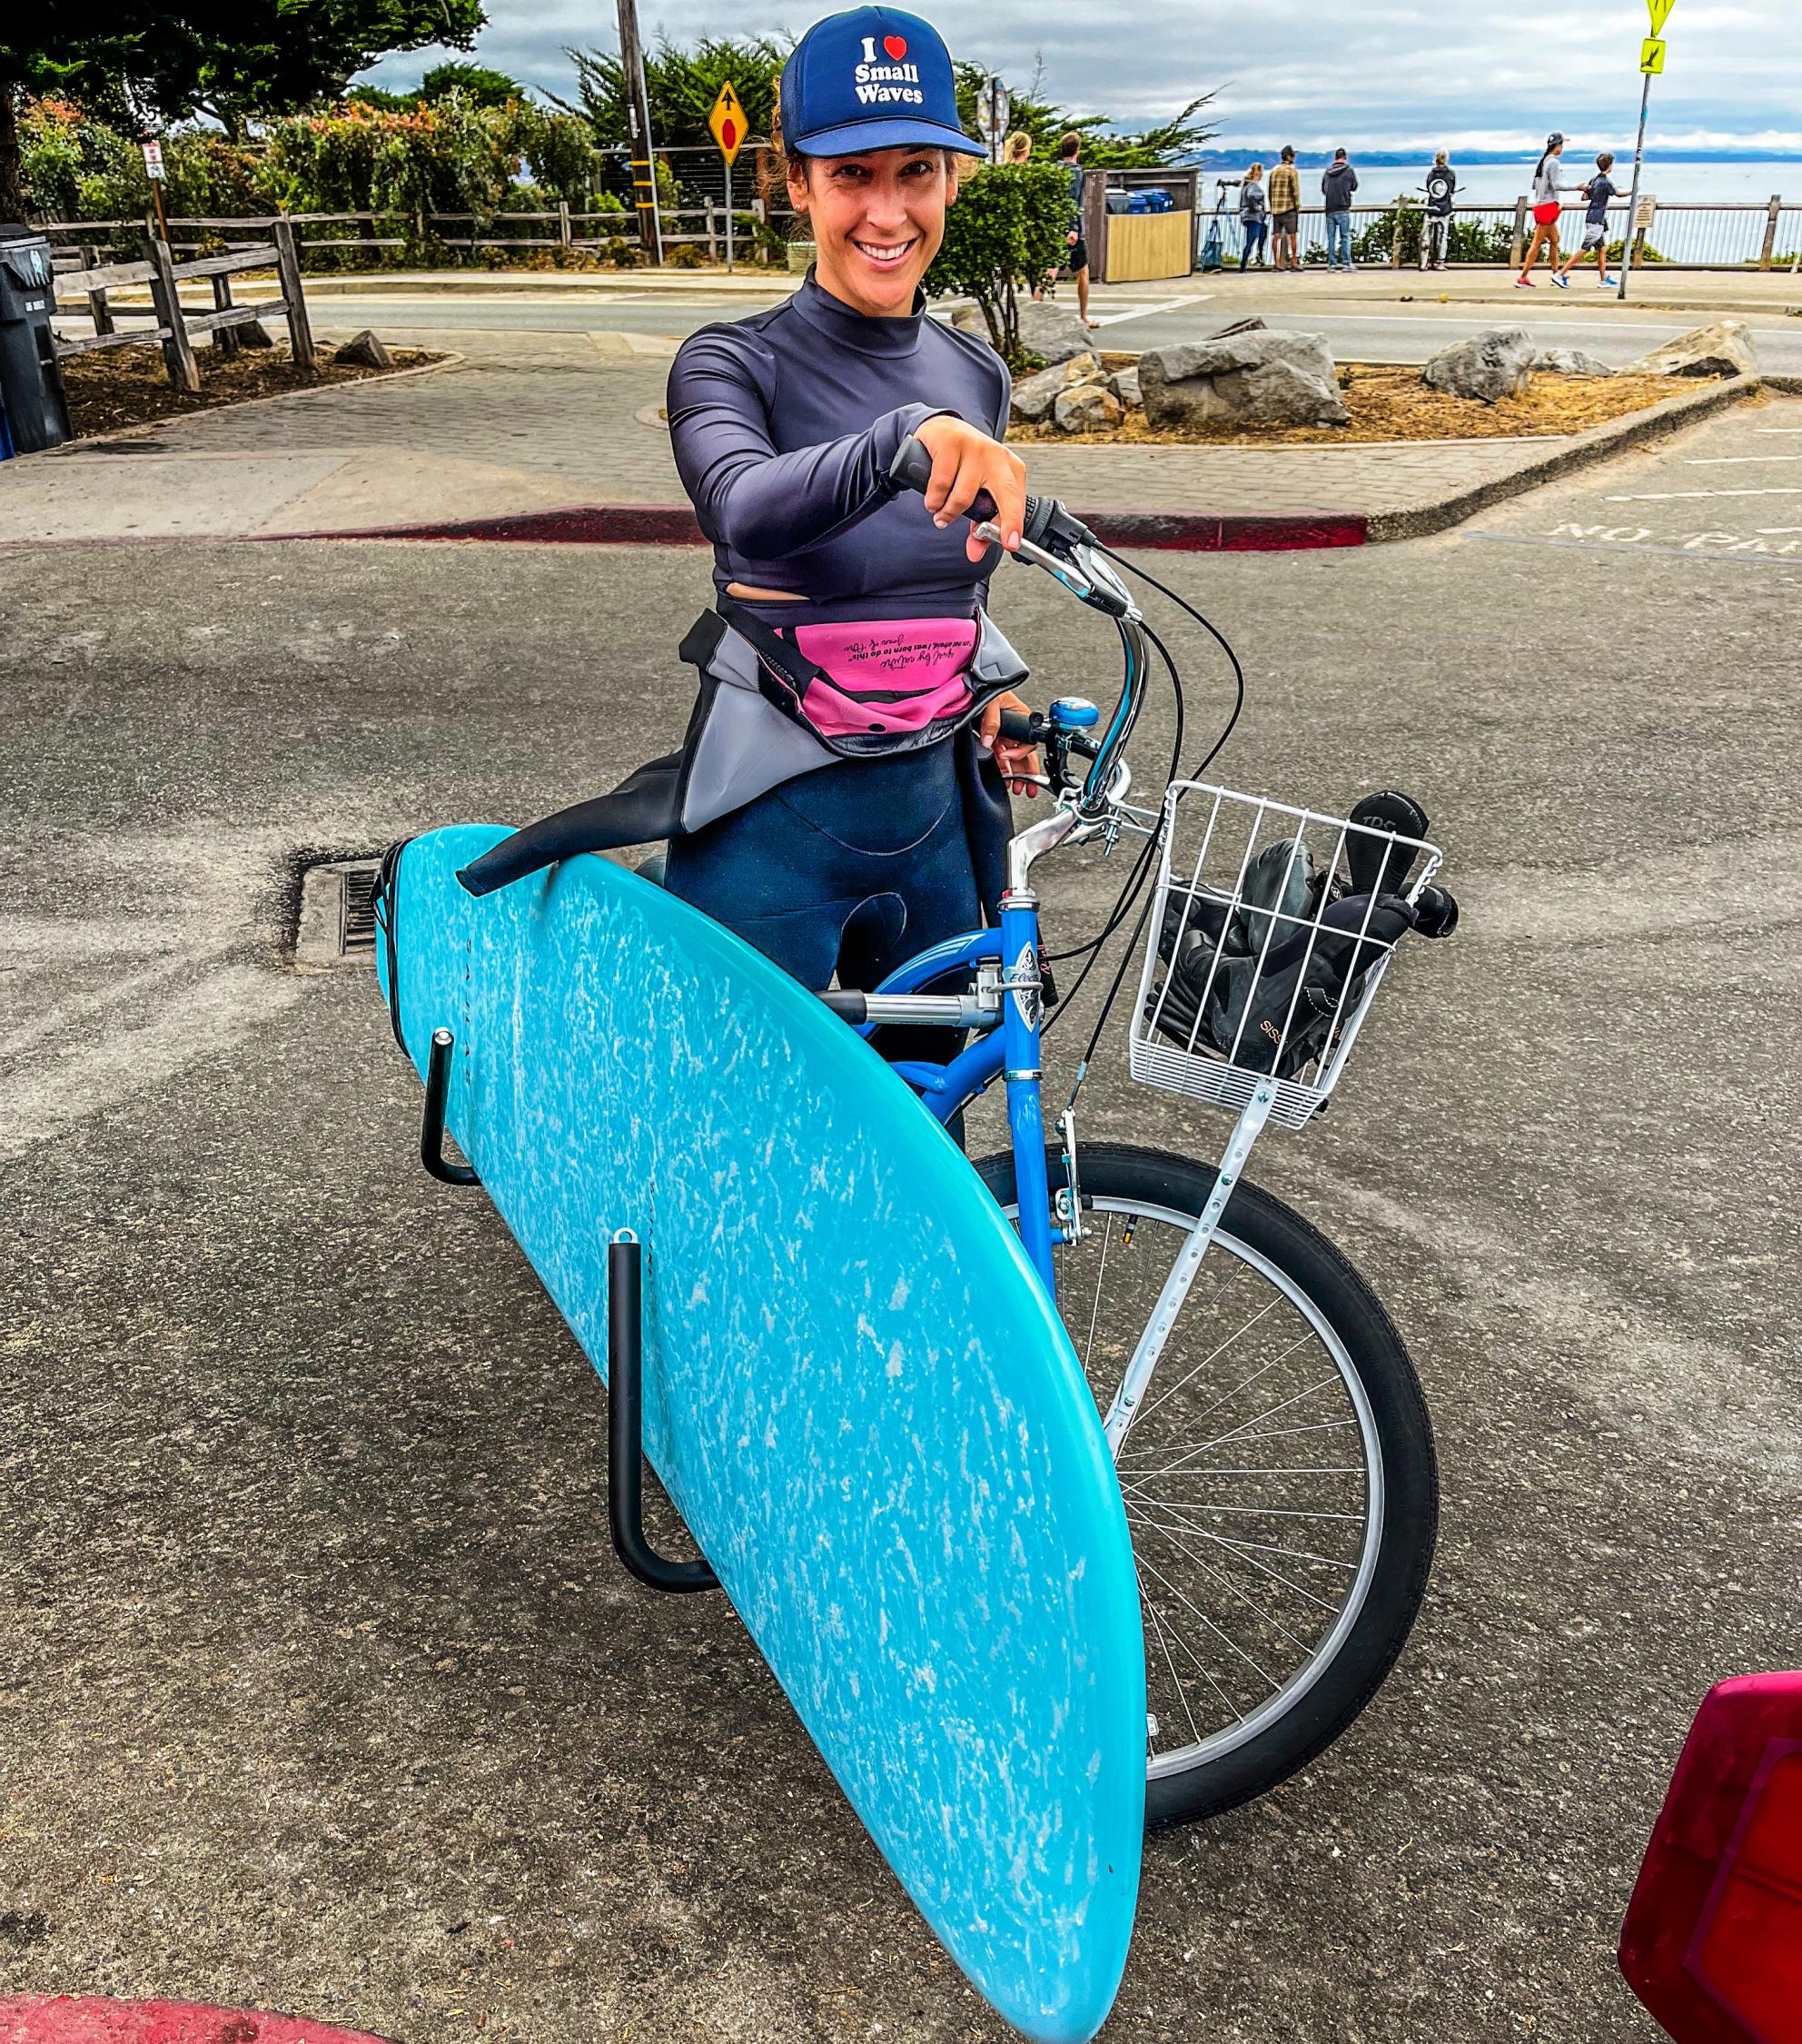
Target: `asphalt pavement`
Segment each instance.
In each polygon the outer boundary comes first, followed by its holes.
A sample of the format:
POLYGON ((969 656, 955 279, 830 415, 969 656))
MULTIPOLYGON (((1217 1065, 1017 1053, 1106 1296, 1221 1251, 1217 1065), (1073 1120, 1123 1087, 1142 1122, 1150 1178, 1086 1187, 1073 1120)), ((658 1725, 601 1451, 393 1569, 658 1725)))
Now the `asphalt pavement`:
MULTIPOLYGON (((0 752, 0 1156, 5 1156, 5 1541, 0 1547, 0 1989, 163 1995, 293 2009, 404 2039, 973 2040, 997 2037, 866 1840, 728 1608, 635 1588, 608 1552, 600 1387, 490 1207, 418 1170, 418 1096, 366 971, 301 973, 291 955, 302 868, 438 821, 521 819, 599 789, 679 735, 691 693, 672 647, 707 590, 694 551, 293 543, 15 550, 0 635, 10 741, 0 752)), ((1380 1290, 1416 1354, 1439 1432, 1446 1505, 1438 1572, 1411 1650, 1361 1722, 1300 1779, 1226 1819, 1149 1843, 1139 1933, 1110 2039, 1152 2040, 1650 2039, 1611 1955, 1637 1861, 1694 1706, 1718 1675, 1792 1664, 1802 1525, 1790 1150, 1798 986, 1794 651, 1802 554, 1802 405, 1749 405, 1431 541, 1342 552, 1147 558, 1239 647, 1250 696, 1218 772, 1234 786, 1325 806, 1398 785, 1426 804, 1467 915, 1455 939, 1400 961, 1324 1120, 1264 1139, 1252 1169, 1345 1247, 1380 1290)), ((1045 694, 1111 688, 1112 634, 1028 570, 1007 570, 996 607, 1045 694)), ((1087 1133, 1217 1152, 1219 1117, 1127 1081, 1117 1022, 1085 1095, 1087 1133)), ((1121 872, 1086 851, 1042 870, 1054 938, 1096 928, 1121 872)), ((1218 652, 1178 616, 1192 756, 1231 697, 1218 652)), ((1100 975, 1049 1038, 1051 1084, 1066 1081, 1100 975)), ((1134 739, 1142 785, 1153 781, 1173 734, 1161 696, 1134 739)))

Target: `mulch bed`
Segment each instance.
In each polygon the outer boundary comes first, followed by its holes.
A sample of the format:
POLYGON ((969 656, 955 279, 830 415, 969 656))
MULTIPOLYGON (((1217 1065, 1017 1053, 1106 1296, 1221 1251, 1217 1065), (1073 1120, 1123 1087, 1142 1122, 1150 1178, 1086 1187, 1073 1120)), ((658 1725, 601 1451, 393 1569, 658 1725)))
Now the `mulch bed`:
MULTIPOLYGON (((125 347, 67 358, 61 366, 74 433, 81 438, 252 399, 367 379, 385 373, 365 367, 337 364, 322 352, 315 371, 299 371, 283 346, 225 356, 210 348, 198 352, 201 393, 191 397, 170 385, 160 349, 147 345, 125 347)), ((443 359, 441 354, 412 349, 390 349, 395 369, 413 368, 443 359)))
POLYGON ((1417 367, 1351 364, 1342 368, 1342 388, 1352 422, 1343 427, 1223 426, 1213 432, 1153 431, 1137 410, 1110 431, 1071 435, 1053 426, 1013 426, 1009 441, 1069 444, 1184 445, 1252 444, 1348 444, 1355 442, 1562 436, 1647 409, 1695 387, 1693 380, 1639 374, 1588 379, 1536 372, 1525 394, 1490 405, 1435 392, 1422 382, 1417 367))

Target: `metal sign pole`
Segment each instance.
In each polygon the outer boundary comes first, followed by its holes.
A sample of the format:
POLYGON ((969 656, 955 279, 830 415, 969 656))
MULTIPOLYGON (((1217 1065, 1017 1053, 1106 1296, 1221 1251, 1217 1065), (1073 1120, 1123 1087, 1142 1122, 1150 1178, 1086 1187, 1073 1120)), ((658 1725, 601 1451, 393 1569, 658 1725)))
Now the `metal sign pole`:
POLYGON ((732 164, 728 157, 724 167, 726 219, 727 273, 730 275, 734 270, 734 224, 732 206, 732 164))
POLYGON ((1651 74, 1649 71, 1644 77, 1628 218, 1624 233, 1618 290, 1618 302, 1625 302, 1627 298, 1640 185, 1651 74))

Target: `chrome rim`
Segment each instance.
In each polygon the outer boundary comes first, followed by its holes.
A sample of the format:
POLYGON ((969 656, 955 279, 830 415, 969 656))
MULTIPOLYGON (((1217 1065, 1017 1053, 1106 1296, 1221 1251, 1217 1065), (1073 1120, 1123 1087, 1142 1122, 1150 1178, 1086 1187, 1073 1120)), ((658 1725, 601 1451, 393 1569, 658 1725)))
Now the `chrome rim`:
MULTIPOLYGON (((1256 1738, 1297 1705, 1340 1652, 1367 1602, 1381 1538, 1384 1498, 1381 1451, 1372 1411, 1346 1347, 1321 1308, 1284 1273, 1223 1226, 1213 1241, 1116 1460, 1139 1575, 1147 1661, 1147 1765, 1152 1779, 1203 1767, 1256 1738)), ((1105 1412, 1193 1216, 1168 1208, 1085 1191, 1086 1239, 1055 1249, 1059 1305, 1101 1414, 1105 1412)))

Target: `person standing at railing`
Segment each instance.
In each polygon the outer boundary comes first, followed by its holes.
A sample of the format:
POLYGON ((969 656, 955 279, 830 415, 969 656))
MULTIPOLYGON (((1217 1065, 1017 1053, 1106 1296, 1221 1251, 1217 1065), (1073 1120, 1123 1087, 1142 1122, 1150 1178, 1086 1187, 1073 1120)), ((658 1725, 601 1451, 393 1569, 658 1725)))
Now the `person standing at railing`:
POLYGON ((1349 161, 1347 151, 1342 147, 1336 150, 1332 163, 1322 174, 1321 182, 1325 214, 1327 267, 1352 270, 1351 215, 1352 198, 1358 186, 1358 177, 1349 161))
POLYGON ((1272 224, 1273 265, 1277 271, 1299 269, 1298 240, 1301 190, 1293 146, 1284 145, 1281 151, 1279 163, 1269 174, 1268 196, 1272 224))
POLYGON ((1266 193, 1262 181, 1264 173, 1262 163, 1254 163, 1248 169, 1241 189, 1239 213, 1242 228, 1241 268, 1265 267, 1263 251, 1269 226, 1266 193))
POLYGON ((1579 250, 1569 254, 1554 280, 1561 283, 1592 250, 1597 259, 1600 288, 1614 288, 1614 282, 1608 273, 1608 205, 1618 193, 1609 174, 1615 162, 1612 153, 1604 151, 1596 157, 1597 174, 1582 188, 1588 206, 1579 250))
POLYGON ((1445 150, 1437 151, 1433 165, 1425 181, 1426 202, 1421 237, 1421 269, 1441 271, 1447 269, 1450 233, 1457 181, 1445 150))
POLYGON ((1530 273, 1542 247, 1546 249, 1554 284, 1568 290, 1568 282, 1557 268, 1559 253, 1559 225, 1561 208, 1557 180, 1565 137, 1555 130, 1550 136, 1533 175, 1530 195, 1534 229, 1520 274, 1515 281, 1517 288, 1535 288, 1530 273))

